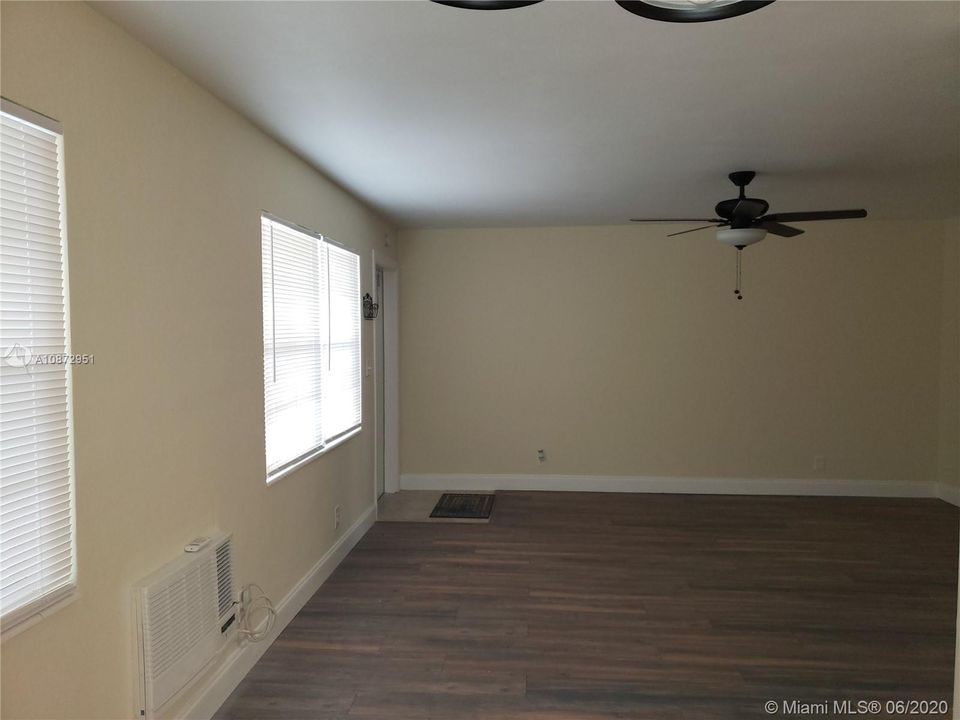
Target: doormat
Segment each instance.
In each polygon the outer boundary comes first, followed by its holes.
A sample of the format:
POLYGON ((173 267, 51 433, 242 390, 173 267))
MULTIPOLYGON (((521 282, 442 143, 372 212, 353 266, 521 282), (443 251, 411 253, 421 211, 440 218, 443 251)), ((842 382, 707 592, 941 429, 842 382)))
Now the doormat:
POLYGON ((444 493, 439 500, 431 513, 429 517, 436 518, 487 519, 491 514, 495 496, 491 494, 472 494, 444 493))

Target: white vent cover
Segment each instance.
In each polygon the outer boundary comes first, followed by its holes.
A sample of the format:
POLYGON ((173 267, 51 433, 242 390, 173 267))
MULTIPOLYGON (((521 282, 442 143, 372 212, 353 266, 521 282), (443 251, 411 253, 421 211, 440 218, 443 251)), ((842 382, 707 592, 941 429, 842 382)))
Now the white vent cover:
POLYGON ((234 616, 231 535, 221 534, 213 537, 209 543, 196 553, 186 553, 135 585, 134 600, 139 676, 139 717, 153 718, 158 710, 186 687, 218 652, 232 628, 234 616))
POLYGON ((216 562, 218 605, 218 615, 222 619, 232 607, 233 599, 232 554, 232 544, 229 536, 216 545, 216 562))

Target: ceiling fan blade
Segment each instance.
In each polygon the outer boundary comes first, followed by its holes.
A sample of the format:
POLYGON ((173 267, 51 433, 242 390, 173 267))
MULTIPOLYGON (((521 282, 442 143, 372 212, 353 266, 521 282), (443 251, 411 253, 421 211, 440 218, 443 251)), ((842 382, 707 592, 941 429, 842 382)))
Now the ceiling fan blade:
POLYGON ((801 229, 793 227, 769 220, 766 220, 758 223, 758 227, 765 229, 770 233, 784 237, 793 237, 804 233, 805 231, 801 229))
POLYGON ((673 233, 667 235, 667 237, 671 237, 688 233, 695 232, 706 229, 717 227, 716 225, 707 225, 691 229, 673 233))
POLYGON ((764 216, 760 221, 787 222, 799 222, 821 220, 846 219, 854 219, 867 217, 867 211, 864 209, 853 209, 849 210, 819 211, 804 212, 776 213, 764 216))
POLYGON ((675 222, 694 223, 698 222, 707 223, 722 223, 727 221, 715 218, 711 219, 699 218, 692 219, 688 218, 635 218, 631 218, 630 222, 664 223, 671 222, 675 222))

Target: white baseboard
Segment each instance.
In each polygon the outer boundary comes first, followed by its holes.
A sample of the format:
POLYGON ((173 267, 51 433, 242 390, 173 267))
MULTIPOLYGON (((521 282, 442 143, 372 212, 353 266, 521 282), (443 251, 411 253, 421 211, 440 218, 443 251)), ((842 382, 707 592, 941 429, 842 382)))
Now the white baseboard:
POLYGON ((219 668, 200 688, 196 700, 189 704, 179 716, 191 720, 209 720, 288 624, 315 593, 345 557, 376 521, 376 503, 367 509, 361 516, 276 606, 277 614, 276 621, 269 635, 261 642, 237 647, 224 659, 219 668))
POLYGON ((956 506, 960 506, 960 486, 943 483, 939 483, 938 492, 938 497, 942 500, 956 506))
POLYGON ((518 490, 647 493, 765 495, 939 498, 960 505, 960 489, 951 487, 953 501, 944 496, 944 485, 933 482, 877 481, 842 479, 797 479, 628 476, 524 475, 441 474, 403 474, 401 478, 401 490, 471 490, 475 491, 518 490))

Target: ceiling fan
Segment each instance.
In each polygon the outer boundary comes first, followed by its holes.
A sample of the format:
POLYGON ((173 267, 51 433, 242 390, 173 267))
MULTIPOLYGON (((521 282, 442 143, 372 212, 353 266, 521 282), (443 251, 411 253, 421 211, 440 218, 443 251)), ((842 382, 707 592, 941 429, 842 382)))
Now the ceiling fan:
POLYGON ((795 212, 766 214, 770 206, 764 199, 746 197, 745 189, 755 177, 755 171, 738 171, 729 174, 729 178, 739 189, 739 197, 721 201, 714 207, 717 217, 709 219, 699 218, 675 218, 663 219, 631 218, 631 222, 695 222, 710 223, 700 227, 669 234, 669 237, 717 227, 717 238, 720 242, 737 248, 737 286, 735 290, 738 299, 742 299, 740 284, 741 274, 741 264, 740 251, 746 247, 761 241, 769 233, 784 237, 793 237, 801 234, 805 231, 783 223, 864 218, 868 215, 865 209, 795 212))
MULTIPOLYGON (((616 0, 619 6, 636 15, 650 19, 668 22, 683 23, 696 23, 712 21, 743 15, 752 12, 772 3, 775 0, 616 0)), ((432 0, 439 4, 463 9, 480 10, 497 10, 521 8, 540 3, 543 0, 432 0)))

